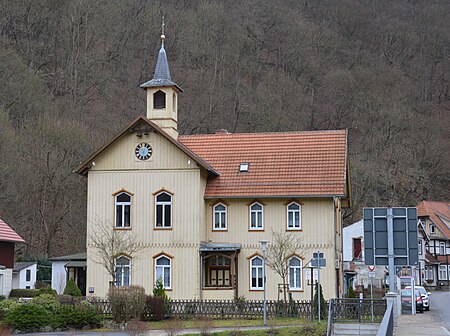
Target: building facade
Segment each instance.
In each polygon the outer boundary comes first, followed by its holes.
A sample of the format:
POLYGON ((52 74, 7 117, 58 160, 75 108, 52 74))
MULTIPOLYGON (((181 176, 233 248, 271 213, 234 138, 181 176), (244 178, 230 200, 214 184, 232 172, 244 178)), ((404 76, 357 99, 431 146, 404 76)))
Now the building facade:
POLYGON ((25 242, 10 226, 0 219, 0 296, 9 297, 10 292, 13 287, 14 254, 15 244, 18 243, 23 243, 25 242))
POLYGON ((449 289, 450 277, 450 202, 423 201, 417 206, 419 219, 425 230, 426 234, 429 238, 424 247, 427 261, 424 266, 421 274, 424 285, 434 288, 442 288, 449 289))
MULTIPOLYGON (((350 205, 347 151, 347 131, 340 131, 231 134, 223 130, 214 134, 178 136, 178 96, 183 90, 171 80, 163 38, 153 79, 140 86, 147 91, 147 117, 139 117, 77 167, 78 173, 88 177, 87 230, 87 281, 88 295, 106 296, 112 277, 98 260, 99 250, 91 238, 106 232, 120 231, 139 245, 139 251, 131 256, 124 250, 114 256, 116 280, 114 286, 140 285, 150 293, 157 279, 161 280, 169 296, 176 299, 230 299, 243 296, 248 299, 261 299, 263 288, 263 257, 260 245, 260 240, 272 241, 274 232, 292 236, 301 243, 301 249, 288 256, 288 287, 294 299, 309 299, 311 294, 305 278, 305 267, 314 252, 322 251, 327 259, 327 266, 321 272, 324 294, 327 298, 337 296, 342 290, 342 264, 341 209, 350 205)), ((281 278, 267 267, 267 294, 269 299, 276 299, 281 278)))

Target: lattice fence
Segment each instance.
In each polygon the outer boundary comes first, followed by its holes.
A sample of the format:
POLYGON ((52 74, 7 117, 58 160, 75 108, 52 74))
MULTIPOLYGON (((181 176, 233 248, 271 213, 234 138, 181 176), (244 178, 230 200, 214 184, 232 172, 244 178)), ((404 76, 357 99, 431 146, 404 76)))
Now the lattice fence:
MULTIPOLYGON (((261 318, 263 314, 264 301, 250 300, 241 301, 231 300, 171 300, 166 303, 167 312, 167 316, 183 318, 200 317, 214 317, 242 319, 261 318)), ((267 301, 267 317, 301 317, 310 318, 312 306, 309 300, 294 301, 286 302, 272 300, 274 301, 267 301)), ((108 301, 104 299, 90 299, 89 301, 96 307, 98 312, 104 315, 111 315, 111 309, 108 301)), ((151 307, 146 307, 145 312, 151 311, 151 307)))

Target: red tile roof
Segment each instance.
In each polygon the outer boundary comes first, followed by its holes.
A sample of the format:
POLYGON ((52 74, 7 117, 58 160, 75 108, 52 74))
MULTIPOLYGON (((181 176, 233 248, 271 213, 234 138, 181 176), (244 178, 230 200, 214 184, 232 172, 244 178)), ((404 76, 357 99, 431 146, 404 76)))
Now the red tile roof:
POLYGON ((179 141, 207 162, 219 172, 221 176, 209 178, 205 193, 206 198, 226 197, 301 196, 323 196, 340 195, 345 196, 347 192, 347 135, 346 130, 331 131, 236 134, 223 133, 215 134, 179 136, 179 141), (239 172, 240 163, 249 163, 249 172, 239 172))
POLYGON ((450 229, 447 225, 443 220, 443 218, 450 222, 450 202, 423 201, 417 206, 418 212, 418 217, 429 217, 430 219, 447 238, 450 238, 450 229))
POLYGON ((15 242, 25 242, 11 227, 2 220, 0 218, 0 241, 15 242))

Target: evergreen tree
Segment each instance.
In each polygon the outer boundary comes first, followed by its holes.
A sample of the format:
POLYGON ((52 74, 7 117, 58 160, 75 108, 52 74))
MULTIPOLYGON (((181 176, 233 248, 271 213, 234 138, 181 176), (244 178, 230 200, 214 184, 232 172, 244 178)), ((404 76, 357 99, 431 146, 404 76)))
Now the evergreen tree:
POLYGON ((74 278, 70 278, 66 285, 65 289, 64 290, 64 294, 72 296, 82 296, 81 291, 73 279, 74 278))
POLYGON ((314 309, 316 313, 318 310, 318 290, 320 290, 320 304, 321 316, 320 314, 321 319, 324 319, 326 317, 327 313, 327 303, 323 296, 322 285, 318 286, 318 284, 317 282, 315 287, 314 302, 314 309))

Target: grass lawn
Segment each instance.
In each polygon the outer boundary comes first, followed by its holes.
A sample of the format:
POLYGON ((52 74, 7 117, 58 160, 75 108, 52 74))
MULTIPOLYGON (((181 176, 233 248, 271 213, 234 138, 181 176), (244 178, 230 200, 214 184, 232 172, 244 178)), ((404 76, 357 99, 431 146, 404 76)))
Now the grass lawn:
MULTIPOLYGON (((263 326, 263 318, 260 319, 211 319, 210 323, 212 327, 233 327, 256 326, 263 326)), ((305 324, 310 322, 306 319, 296 318, 281 317, 268 320, 268 324, 276 326, 283 325, 300 325, 305 324)), ((181 328, 189 329, 192 328, 198 328, 198 321, 194 319, 188 319, 186 320, 179 320, 179 324, 181 328)), ((170 320, 166 320, 162 321, 148 322, 148 326, 151 330, 160 329, 165 329, 165 328, 170 320)))
MULTIPOLYGON (((324 324, 306 324, 308 325, 290 327, 286 328, 258 330, 248 330, 244 331, 240 330, 228 331, 213 333, 210 335, 221 336, 268 336, 272 335, 277 336, 286 336, 290 335, 309 336, 325 336, 327 331, 327 326, 324 324)), ((192 336, 200 334, 188 334, 192 336)))

